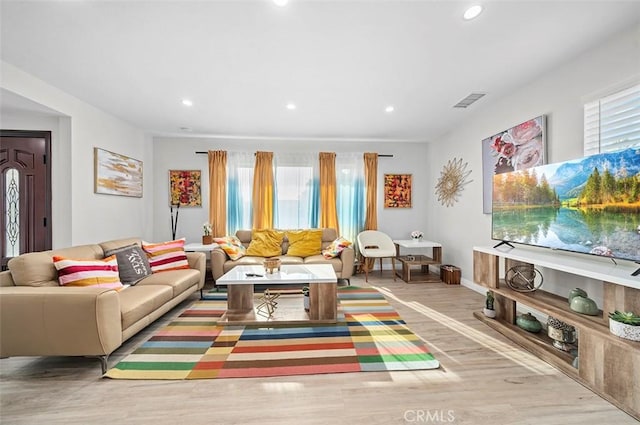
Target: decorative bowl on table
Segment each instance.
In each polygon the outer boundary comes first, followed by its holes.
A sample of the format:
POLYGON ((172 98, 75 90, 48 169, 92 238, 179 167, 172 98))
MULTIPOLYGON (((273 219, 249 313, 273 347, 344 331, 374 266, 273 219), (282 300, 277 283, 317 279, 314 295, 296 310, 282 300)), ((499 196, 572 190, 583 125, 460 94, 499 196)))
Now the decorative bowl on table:
POLYGON ((266 259, 263 261, 263 265, 267 273, 272 274, 274 273, 274 270, 280 271, 281 265, 281 260, 278 258, 269 258, 271 259, 266 259))
POLYGON ((423 232, 419 231, 412 231, 410 235, 412 240, 416 242, 421 241, 423 238, 424 237, 423 232))

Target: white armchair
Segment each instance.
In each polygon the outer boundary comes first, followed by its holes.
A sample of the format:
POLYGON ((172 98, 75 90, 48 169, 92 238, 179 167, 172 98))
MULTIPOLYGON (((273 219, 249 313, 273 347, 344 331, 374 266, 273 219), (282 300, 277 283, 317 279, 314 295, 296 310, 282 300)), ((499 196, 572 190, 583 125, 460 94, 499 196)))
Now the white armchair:
MULTIPOLYGON (((367 230, 358 234, 357 239, 360 252, 364 258, 373 258, 375 263, 376 258, 380 259, 380 269, 382 273, 382 258, 390 258, 392 263, 392 271, 395 282, 396 278, 395 267, 396 248, 391 238, 385 233, 375 230, 367 230)), ((369 268, 365 261, 364 267, 365 275, 365 281, 368 282, 368 276, 369 268)))

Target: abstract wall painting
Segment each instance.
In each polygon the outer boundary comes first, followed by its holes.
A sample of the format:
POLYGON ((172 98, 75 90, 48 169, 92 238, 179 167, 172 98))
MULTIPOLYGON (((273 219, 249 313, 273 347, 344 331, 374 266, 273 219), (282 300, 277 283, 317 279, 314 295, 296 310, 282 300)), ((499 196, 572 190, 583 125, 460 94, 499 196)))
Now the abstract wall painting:
POLYGON ((143 196, 143 162, 138 160, 100 148, 94 147, 94 193, 101 194, 115 195, 139 198, 143 196))
POLYGON ((201 190, 201 170, 169 170, 170 190, 170 201, 171 205, 179 205, 183 207, 198 207, 202 205, 201 190))
POLYGON ((546 154, 545 149, 546 143, 545 116, 541 115, 498 133, 482 141, 483 183, 483 211, 486 215, 492 212, 492 193, 493 175, 531 168, 537 166, 546 164, 546 154))
POLYGON ((384 208, 412 208, 412 174, 384 174, 384 208))

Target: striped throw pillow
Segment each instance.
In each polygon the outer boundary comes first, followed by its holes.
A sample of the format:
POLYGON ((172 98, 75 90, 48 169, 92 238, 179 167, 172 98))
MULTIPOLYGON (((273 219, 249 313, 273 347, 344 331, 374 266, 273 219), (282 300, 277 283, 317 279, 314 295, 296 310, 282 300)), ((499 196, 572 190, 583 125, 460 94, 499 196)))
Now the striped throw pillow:
POLYGON ((151 268, 152 273, 190 268, 187 259, 186 254, 184 250, 185 238, 159 243, 152 243, 142 242, 142 248, 147 254, 151 268))
POLYGON ((89 286, 116 289, 117 290, 122 289, 123 285, 120 281, 116 256, 114 255, 104 259, 88 260, 69 259, 61 256, 54 256, 53 261, 55 266, 58 271, 58 278, 60 286, 71 286, 80 287, 89 286))

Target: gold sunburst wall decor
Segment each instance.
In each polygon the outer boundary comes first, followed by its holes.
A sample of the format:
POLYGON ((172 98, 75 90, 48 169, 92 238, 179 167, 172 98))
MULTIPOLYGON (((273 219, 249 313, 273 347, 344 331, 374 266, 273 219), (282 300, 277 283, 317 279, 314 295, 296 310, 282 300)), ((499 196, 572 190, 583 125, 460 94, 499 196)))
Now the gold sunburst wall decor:
POLYGON ((466 180, 472 170, 467 170, 468 163, 463 163, 462 159, 452 158, 442 169, 435 191, 438 196, 438 200, 444 205, 448 207, 452 206, 458 199, 465 185, 471 182, 473 180, 466 180))

